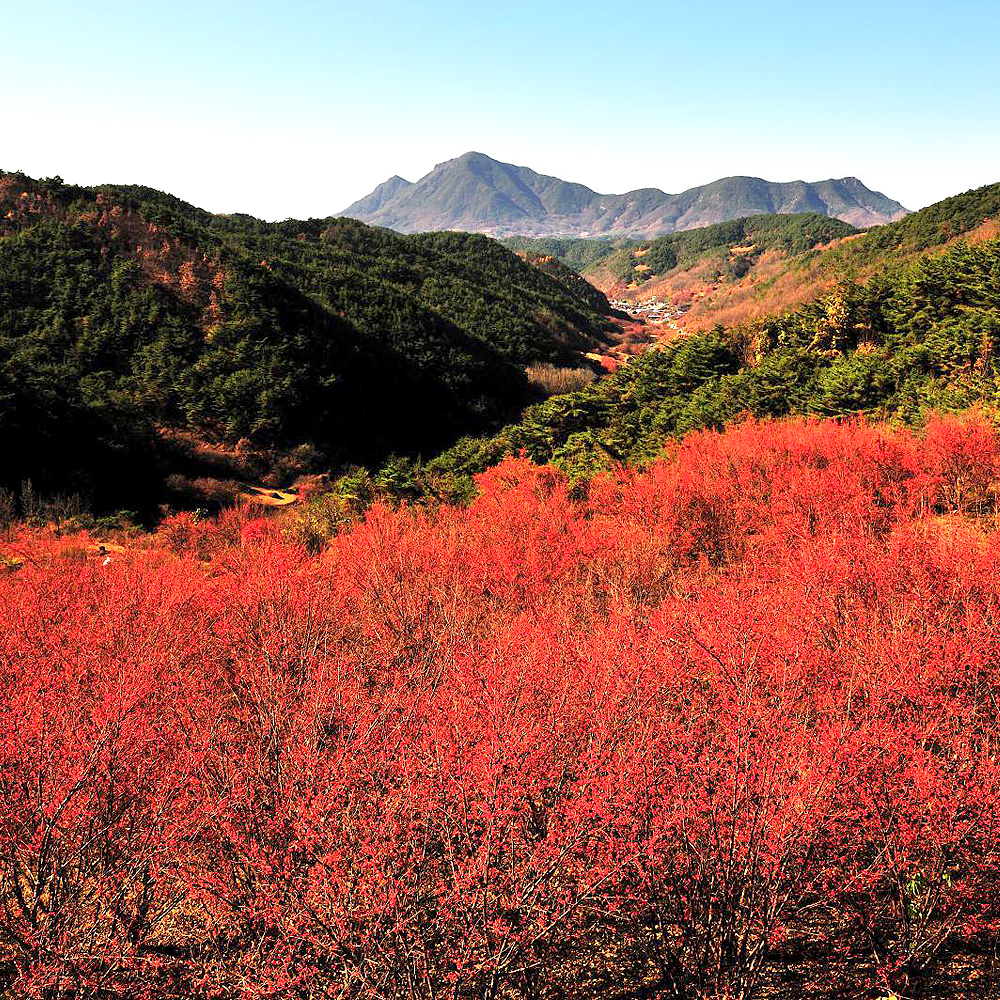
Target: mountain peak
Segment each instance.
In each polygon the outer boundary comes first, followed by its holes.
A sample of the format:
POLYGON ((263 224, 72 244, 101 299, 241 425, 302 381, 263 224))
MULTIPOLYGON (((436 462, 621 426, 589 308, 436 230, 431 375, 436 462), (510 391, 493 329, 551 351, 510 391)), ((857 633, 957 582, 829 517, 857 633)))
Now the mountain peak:
POLYGON ((370 194, 349 206, 343 211, 342 215, 360 219, 377 212, 400 192, 413 186, 413 182, 408 181, 396 173, 375 188, 370 194))
POLYGON ((464 167, 477 163, 488 163, 492 164, 500 162, 490 157, 486 154, 479 152, 470 150, 456 157, 435 164, 432 173, 445 169, 456 167, 464 167))
POLYGON ((413 184, 394 177, 341 213, 374 224, 403 231, 466 230, 497 236, 594 236, 603 235, 651 237, 757 214, 821 213, 863 227, 889 222, 906 214, 903 206, 852 177, 812 182, 798 181, 779 183, 752 176, 731 176, 670 196, 655 186, 618 194, 602 195, 587 187, 498 160, 472 149, 451 160, 437 164, 431 172, 413 184))

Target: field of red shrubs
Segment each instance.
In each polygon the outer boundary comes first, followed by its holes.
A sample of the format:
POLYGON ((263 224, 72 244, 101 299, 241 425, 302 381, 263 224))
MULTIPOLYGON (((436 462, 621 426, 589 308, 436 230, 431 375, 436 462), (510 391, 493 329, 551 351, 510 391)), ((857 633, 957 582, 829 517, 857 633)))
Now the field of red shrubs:
POLYGON ((211 522, 178 515, 123 552, 93 553, 89 538, 24 529, 0 549, 21 568, 0 575, 0 981, 16 996, 398 998, 930 996, 988 996, 998 975, 1000 735, 1000 545, 992 484, 1000 477, 1000 437, 979 419, 938 419, 918 434, 859 424, 764 422, 689 437, 656 465, 571 489, 557 472, 512 459, 480 477, 480 496, 468 507, 418 511, 376 507, 314 555, 288 541, 281 522, 232 511, 211 522))

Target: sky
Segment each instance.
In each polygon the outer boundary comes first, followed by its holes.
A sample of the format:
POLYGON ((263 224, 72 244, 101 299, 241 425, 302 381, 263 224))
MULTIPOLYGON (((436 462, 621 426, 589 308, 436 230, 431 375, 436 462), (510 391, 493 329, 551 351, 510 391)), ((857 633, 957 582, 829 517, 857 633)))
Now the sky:
POLYGON ((439 163, 472 149, 610 194, 647 186, 675 192, 728 175, 746 174, 778 181, 853 176, 913 209, 979 185, 1000 181, 1000 0, 788 2, 714 0, 702 3, 485 0, 354 0, 197 0, 49 0, 45 4, 0 0, 0 168, 80 183, 140 183, 168 191, 214 212, 244 211, 266 219, 320 217, 336 213, 395 173, 415 181, 439 163))

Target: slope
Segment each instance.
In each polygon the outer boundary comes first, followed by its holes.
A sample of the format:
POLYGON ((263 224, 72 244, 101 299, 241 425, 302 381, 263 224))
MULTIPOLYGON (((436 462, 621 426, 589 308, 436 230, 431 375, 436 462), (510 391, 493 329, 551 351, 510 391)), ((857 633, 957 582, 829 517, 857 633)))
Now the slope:
POLYGON ((395 470, 395 484, 404 484, 407 496, 468 496, 474 475, 509 455, 524 453, 537 462, 553 462, 578 479, 623 463, 642 465, 660 454, 672 438, 698 428, 721 428, 748 415, 764 418, 800 413, 831 417, 860 415, 919 424, 931 410, 962 410, 975 405, 995 417, 1000 396, 1000 227, 1000 185, 994 185, 951 198, 874 234, 871 243, 860 239, 818 252, 857 264, 853 273, 841 270, 836 280, 808 304, 727 330, 721 326, 662 344, 602 380, 529 408, 518 422, 489 437, 465 439, 430 462, 395 470))
POLYGON ((581 350, 599 344, 610 326, 589 301, 483 237, 406 238, 344 219, 266 224, 245 216, 213 216, 166 194, 140 187, 81 188, 7 173, 0 178, 0 433, 14 444, 0 472, 0 483, 15 486, 28 477, 42 490, 70 489, 91 495, 96 506, 155 503, 168 469, 160 443, 164 427, 193 432, 202 439, 258 452, 272 471, 295 453, 304 471, 441 447, 457 435, 510 420, 532 397, 522 368, 533 362, 575 362, 581 350))
POLYGON ((848 225, 816 214, 751 217, 649 240, 507 238, 501 242, 519 253, 530 255, 549 254, 577 270, 606 294, 616 299, 661 301, 673 314, 675 323, 688 332, 761 320, 812 300, 846 276, 862 278, 888 261, 902 261, 962 238, 973 241, 990 238, 1000 232, 1000 185, 989 185, 947 199, 886 225, 859 232, 848 225))

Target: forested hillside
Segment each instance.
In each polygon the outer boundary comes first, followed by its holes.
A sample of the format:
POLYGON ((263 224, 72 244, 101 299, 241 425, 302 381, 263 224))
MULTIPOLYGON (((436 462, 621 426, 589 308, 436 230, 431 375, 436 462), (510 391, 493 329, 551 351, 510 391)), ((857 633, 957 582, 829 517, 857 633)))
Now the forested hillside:
POLYGON ((904 217, 896 222, 859 232, 842 223, 818 215, 755 216, 672 235, 655 240, 505 240, 505 244, 522 253, 548 253, 579 271, 608 295, 636 300, 655 299, 669 307, 683 332, 707 331, 716 325, 735 326, 761 321, 819 298, 846 277, 865 281, 888 262, 908 260, 963 237, 973 242, 1000 236, 1000 184, 993 184, 952 197, 904 217))
POLYGON ((620 463, 641 464, 654 458, 671 438, 699 428, 720 428, 747 415, 763 418, 802 413, 836 417, 859 415, 917 423, 933 409, 957 410, 976 405, 992 413, 1000 395, 1000 240, 962 243, 907 263, 885 263, 863 283, 845 278, 815 302, 757 324, 731 329, 718 329, 664 343, 599 382, 529 408, 521 420, 491 437, 465 439, 429 463, 394 469, 399 495, 460 496, 470 488, 470 477, 507 455, 524 453, 537 462, 552 462, 579 478, 620 463))
POLYGON ((590 288, 584 297, 484 237, 453 234, 405 238, 349 220, 311 220, 266 224, 245 216, 214 216, 150 188, 108 186, 88 189, 3 173, 0 189, 0 432, 12 445, 0 473, 0 486, 32 479, 37 489, 88 492, 97 505, 149 503, 162 487, 161 428, 179 428, 215 442, 284 454, 297 451, 309 468, 440 448, 463 432, 486 429, 514 417, 531 397, 523 366, 534 362, 573 363, 607 335, 609 323, 594 307, 607 306, 590 288))
POLYGON ((786 255, 800 254, 816 246, 858 232, 854 227, 843 221, 814 213, 802 213, 790 215, 760 215, 746 217, 648 240, 568 239, 511 237, 500 241, 518 252, 550 254, 569 266, 588 274, 604 268, 623 284, 637 284, 675 269, 688 268, 707 254, 725 250, 724 257, 735 246, 744 245, 736 260, 740 264, 733 273, 745 274, 755 259, 768 250, 776 250, 786 255))
POLYGON ((499 242, 517 252, 554 257, 577 272, 583 272, 607 258, 613 251, 622 247, 636 247, 642 244, 640 240, 622 237, 615 238, 545 237, 529 237, 516 236, 500 238, 499 242))

